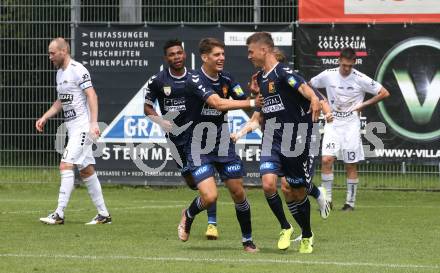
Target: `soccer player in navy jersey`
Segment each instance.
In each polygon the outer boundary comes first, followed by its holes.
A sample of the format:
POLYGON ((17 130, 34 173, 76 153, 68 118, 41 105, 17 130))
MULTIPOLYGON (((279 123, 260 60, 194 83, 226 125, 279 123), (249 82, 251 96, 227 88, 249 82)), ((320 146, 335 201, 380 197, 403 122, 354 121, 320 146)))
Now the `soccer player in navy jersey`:
POLYGON ((290 238, 293 232, 293 228, 285 218, 280 197, 272 198, 268 193, 272 192, 277 196, 276 185, 278 177, 285 176, 285 181, 282 181, 282 189, 288 207, 293 217, 302 230, 302 236, 299 253, 313 253, 313 235, 310 222, 310 204, 307 194, 311 178, 309 161, 311 136, 313 124, 318 118, 321 108, 319 99, 305 81, 290 68, 284 64, 278 62, 273 51, 274 43, 271 35, 266 32, 256 32, 247 39, 248 51, 248 58, 257 68, 261 68, 264 72, 258 74, 257 81, 260 91, 264 98, 264 105, 261 109, 265 122, 260 168, 262 179, 263 189, 267 198, 271 198, 270 206, 282 227, 278 244, 278 249, 287 249, 290 245, 290 238))
POLYGON ((188 165, 200 195, 195 198, 187 209, 183 209, 181 221, 178 227, 178 235, 180 240, 187 241, 189 237, 191 226, 196 215, 216 201, 218 194, 214 175, 216 170, 227 187, 235 204, 236 216, 241 228, 243 248, 247 252, 254 252, 259 251, 252 240, 251 213, 250 208, 242 182, 244 171, 242 162, 235 152, 235 146, 230 140, 227 110, 250 108, 261 105, 261 97, 254 99, 248 99, 241 87, 230 74, 223 70, 225 60, 224 43, 214 38, 205 38, 200 41, 199 50, 203 62, 202 67, 187 79, 187 89, 189 94, 187 98, 187 104, 191 106, 187 116, 192 123, 188 133, 189 138, 185 150, 187 155, 188 165))
MULTIPOLYGON (((168 64, 168 68, 161 71, 150 78, 146 89, 144 109, 144 113, 152 120, 160 125, 167 133, 167 139, 175 145, 178 154, 174 155, 176 163, 180 168, 181 174, 188 186, 193 190, 197 190, 190 172, 187 167, 186 162, 186 156, 184 152, 184 146, 186 139, 184 132, 176 135, 171 132, 173 127, 172 122, 159 116, 153 107, 157 99, 162 115, 165 115, 170 112, 175 112, 178 114, 173 121, 178 128, 185 126, 186 122, 186 98, 185 83, 188 78, 193 72, 185 67, 186 56, 181 40, 168 40, 163 47, 164 53, 164 61, 168 64)), ((205 234, 208 240, 216 240, 218 236, 216 213, 216 201, 207 209, 208 219, 208 226, 205 234)))

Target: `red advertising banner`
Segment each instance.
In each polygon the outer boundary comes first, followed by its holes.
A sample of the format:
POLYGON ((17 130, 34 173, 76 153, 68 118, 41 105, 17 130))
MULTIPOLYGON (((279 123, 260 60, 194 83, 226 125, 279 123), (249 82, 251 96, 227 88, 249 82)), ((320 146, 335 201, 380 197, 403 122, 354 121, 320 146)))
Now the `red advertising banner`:
POLYGON ((402 22, 427 23, 440 22, 440 0, 328 0, 324 1, 320 0, 299 0, 299 21, 302 23, 342 23, 375 23, 402 22))

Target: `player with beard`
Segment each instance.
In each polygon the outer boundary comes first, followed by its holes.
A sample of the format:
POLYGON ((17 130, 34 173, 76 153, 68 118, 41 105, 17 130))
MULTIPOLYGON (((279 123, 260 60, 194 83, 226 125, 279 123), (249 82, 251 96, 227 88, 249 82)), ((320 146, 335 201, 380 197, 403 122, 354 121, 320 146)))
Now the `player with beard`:
POLYGON ((71 59, 69 44, 62 38, 55 38, 49 45, 49 58, 56 68, 58 68, 56 79, 58 98, 49 109, 41 118, 37 120, 35 126, 38 132, 43 132, 43 129, 48 119, 54 116, 62 110, 68 133, 69 140, 66 146, 59 166, 61 177, 61 182, 58 200, 58 205, 55 211, 46 217, 40 218, 40 222, 51 225, 64 224, 65 219, 64 212, 74 188, 74 166, 78 168, 80 176, 87 186, 89 194, 94 204, 97 209, 98 213, 90 222, 85 223, 90 225, 101 224, 109 224, 113 221, 106 207, 104 200, 100 183, 94 168, 95 160, 93 156, 92 148, 93 140, 97 138, 100 134, 100 130, 97 123, 98 111, 98 102, 96 93, 93 87, 90 75, 88 71, 82 64, 71 59))

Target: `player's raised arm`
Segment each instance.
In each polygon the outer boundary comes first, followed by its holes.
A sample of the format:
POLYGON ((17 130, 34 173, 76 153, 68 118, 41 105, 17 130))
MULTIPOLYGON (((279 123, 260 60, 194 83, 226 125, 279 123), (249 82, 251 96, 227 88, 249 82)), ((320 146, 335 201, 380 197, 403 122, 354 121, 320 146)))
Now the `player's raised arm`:
POLYGON ((59 113, 62 109, 62 105, 60 100, 58 99, 57 99, 48 110, 44 113, 42 117, 41 117, 36 121, 35 126, 38 132, 43 132, 43 129, 48 119, 54 116, 59 113))

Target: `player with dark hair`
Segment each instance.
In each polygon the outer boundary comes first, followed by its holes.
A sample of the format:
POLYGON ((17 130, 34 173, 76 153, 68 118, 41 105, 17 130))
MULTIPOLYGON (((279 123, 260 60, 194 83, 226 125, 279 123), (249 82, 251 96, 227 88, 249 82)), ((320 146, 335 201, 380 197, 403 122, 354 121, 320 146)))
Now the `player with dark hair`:
POLYGON ((192 223, 196 215, 208 207, 217 200, 218 194, 214 175, 216 170, 219 174, 221 179, 228 188, 235 205, 236 214, 241 230, 243 247, 246 252, 257 252, 257 248, 253 242, 251 220, 251 211, 242 182, 242 177, 244 173, 242 161, 235 152, 235 146, 230 140, 227 112, 228 110, 260 107, 262 101, 261 97, 249 100, 240 86, 231 75, 223 70, 225 60, 224 43, 214 38, 205 38, 200 41, 199 50, 203 64, 187 81, 187 86, 189 93, 187 101, 191 106, 188 117, 192 124, 188 131, 189 139, 185 150, 187 154, 188 165, 200 194, 192 202, 189 207, 182 211, 182 217, 178 229, 178 235, 181 241, 188 241, 192 223))
POLYGON ((347 177, 346 181, 347 185, 346 200, 342 210, 345 211, 354 211, 358 181, 359 182, 356 163, 364 159, 364 154, 360 132, 360 122, 359 113, 367 106, 373 105, 389 96, 389 92, 380 84, 364 74, 353 68, 356 60, 356 52, 351 48, 344 48, 339 55, 339 68, 328 69, 322 72, 310 80, 310 85, 316 88, 325 88, 330 106, 334 117, 334 122, 326 124, 324 128, 324 136, 322 144, 322 186, 326 189, 330 203, 332 200, 332 187, 334 176, 332 168, 335 157, 344 161, 346 167, 347 177), (366 93, 370 93, 374 96, 365 102, 363 101, 366 93))
POLYGON ((260 163, 260 171, 264 191, 270 207, 280 223, 282 228, 278 245, 278 249, 287 249, 290 245, 290 238, 293 232, 293 228, 287 220, 284 214, 281 200, 277 193, 277 178, 285 176, 281 186, 288 207, 292 215, 302 230, 302 236, 299 253, 311 253, 313 249, 313 235, 310 222, 310 203, 307 196, 307 191, 309 187, 311 178, 310 171, 310 145, 313 122, 317 120, 321 109, 319 99, 305 81, 290 68, 278 61, 274 52, 274 43, 270 34, 266 32, 256 32, 247 39, 248 53, 248 58, 257 68, 261 68, 264 72, 257 75, 257 81, 260 92, 264 98, 264 106, 261 110, 265 121, 265 129, 263 135, 262 153, 260 163))
MULTIPOLYGON (((162 115, 166 115, 169 112, 174 112, 178 114, 173 121, 175 127, 183 127, 186 123, 186 115, 187 111, 186 104, 186 97, 185 82, 193 72, 185 67, 186 55, 181 41, 176 39, 166 41, 163 48, 164 54, 164 61, 168 64, 168 68, 161 71, 150 78, 146 89, 144 109, 144 113, 153 121, 159 124, 167 133, 167 139, 175 145, 178 154, 173 155, 177 164, 180 168, 181 174, 188 186, 193 190, 197 190, 190 172, 187 167, 186 160, 186 156, 184 152, 184 145, 187 140, 184 133, 180 132, 175 136, 172 131, 173 125, 171 121, 161 118, 153 107, 157 99, 162 115)), ((218 236, 216 209, 216 202, 207 208, 208 220, 208 226, 205 235, 209 240, 216 240, 218 236)))

